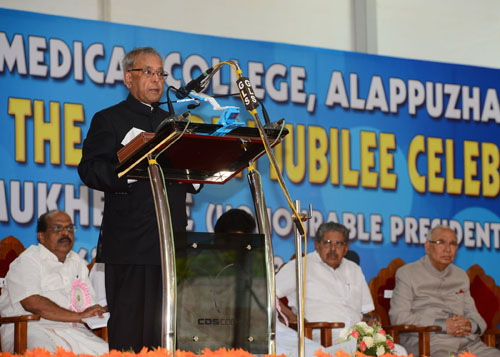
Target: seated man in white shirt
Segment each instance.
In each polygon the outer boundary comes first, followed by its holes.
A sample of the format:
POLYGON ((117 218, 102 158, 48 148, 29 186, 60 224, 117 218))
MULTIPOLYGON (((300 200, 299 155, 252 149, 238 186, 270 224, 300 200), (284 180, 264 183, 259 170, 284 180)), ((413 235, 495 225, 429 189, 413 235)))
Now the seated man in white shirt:
MULTIPOLYGON (((56 210, 40 215, 37 227, 39 245, 28 247, 16 260, 11 263, 0 298, 0 310, 2 316, 26 315, 30 313, 39 314, 42 319, 28 323, 28 333, 27 348, 31 350, 36 347, 44 347, 51 352, 57 352, 57 345, 77 354, 101 355, 108 352, 108 344, 96 336, 82 324, 82 319, 94 316, 102 316, 106 309, 95 303, 94 291, 88 278, 87 263, 72 251, 75 228, 70 218, 65 212, 56 210)), ((13 324, 5 324, 0 327, 2 346, 2 350, 13 352, 13 324)))
MULTIPOLYGON (((305 295, 305 305, 304 318, 310 322, 343 322, 345 327, 349 327, 361 321, 371 322, 368 313, 374 309, 372 298, 362 270, 357 264, 344 258, 349 248, 349 230, 341 224, 330 222, 321 224, 315 236, 315 251, 307 255, 305 295)), ((276 293, 278 298, 287 297, 290 308, 297 313, 296 298, 296 284, 295 261, 291 260, 283 266, 276 276, 276 293)), ((334 329, 332 333, 333 341, 337 341, 341 329, 334 329)), ((404 354, 402 349, 398 345, 398 354, 404 354)), ((288 316, 292 321, 295 316, 288 316)), ((313 334, 313 339, 320 337, 313 334)))

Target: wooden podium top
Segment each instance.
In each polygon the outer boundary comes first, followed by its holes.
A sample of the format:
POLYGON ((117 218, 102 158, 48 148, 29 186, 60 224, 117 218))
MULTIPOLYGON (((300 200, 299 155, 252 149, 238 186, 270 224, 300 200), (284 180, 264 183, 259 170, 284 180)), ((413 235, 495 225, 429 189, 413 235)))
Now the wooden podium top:
MULTIPOLYGON (((181 135, 188 123, 183 121, 171 121, 158 133, 141 133, 118 152, 119 163, 116 170, 120 178, 125 175, 129 178, 148 178, 147 158, 150 154, 154 157, 166 147, 171 144, 157 159, 163 171, 165 179, 195 183, 224 184, 249 165, 251 161, 255 160, 264 154, 264 147, 257 128, 239 127, 224 136, 216 136, 210 135, 222 126, 209 124, 191 123, 182 136, 181 135)), ((285 129, 281 132, 277 129, 265 129, 270 142, 276 144, 289 132, 285 129)))

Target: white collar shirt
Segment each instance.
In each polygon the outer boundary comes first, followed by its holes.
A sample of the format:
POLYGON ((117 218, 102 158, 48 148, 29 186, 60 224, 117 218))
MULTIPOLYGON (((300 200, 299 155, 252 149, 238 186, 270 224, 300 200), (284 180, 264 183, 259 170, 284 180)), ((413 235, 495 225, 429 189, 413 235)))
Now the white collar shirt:
POLYGON ((10 316, 30 313, 23 309, 20 301, 32 295, 44 296, 63 308, 71 309, 71 294, 73 284, 77 278, 85 285, 89 294, 89 306, 95 304, 95 294, 88 277, 88 270, 85 261, 71 250, 62 264, 54 254, 41 244, 27 248, 10 266, 0 298, 0 310, 2 316, 10 316))
MULTIPOLYGON (((307 255, 306 276, 306 285, 305 318, 310 322, 322 321, 335 322, 345 322, 346 328, 362 320, 362 314, 374 310, 373 301, 362 270, 358 265, 346 259, 342 259, 341 263, 336 270, 324 263, 318 253, 315 251, 307 255)), ((279 298, 287 297, 289 306, 297 313, 295 266, 296 261, 292 260, 282 267, 276 277, 276 293, 279 298)))

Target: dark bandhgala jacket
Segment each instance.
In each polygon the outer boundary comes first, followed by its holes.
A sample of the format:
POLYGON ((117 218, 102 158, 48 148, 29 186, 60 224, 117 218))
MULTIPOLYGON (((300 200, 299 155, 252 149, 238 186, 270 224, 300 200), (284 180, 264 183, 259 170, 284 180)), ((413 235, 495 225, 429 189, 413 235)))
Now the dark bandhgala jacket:
MULTIPOLYGON (((167 118, 169 113, 159 108, 153 109, 129 95, 125 101, 96 113, 92 120, 91 125, 83 145, 82 159, 78 168, 79 175, 84 183, 91 188, 104 192, 104 207, 103 218, 98 242, 97 261, 114 264, 160 264, 160 250, 157 220, 150 181, 146 178, 130 184, 125 177, 119 179, 115 171, 118 162, 117 151, 123 147, 122 140, 133 127, 148 132, 154 132, 163 119, 167 118)), ((167 181, 167 189, 174 232, 184 232, 187 223, 186 206, 186 192, 195 193, 194 185, 167 181)))

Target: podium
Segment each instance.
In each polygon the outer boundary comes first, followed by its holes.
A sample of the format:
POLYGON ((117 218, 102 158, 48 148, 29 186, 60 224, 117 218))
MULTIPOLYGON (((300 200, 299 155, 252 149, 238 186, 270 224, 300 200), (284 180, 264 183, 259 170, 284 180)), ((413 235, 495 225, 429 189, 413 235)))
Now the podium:
MULTIPOLYGON (((260 176, 253 166, 253 162, 265 153, 264 146, 257 128, 238 127, 224 136, 211 135, 219 129, 221 125, 197 123, 175 120, 162 123, 159 133, 141 133, 118 152, 119 163, 116 168, 118 176, 139 179, 150 179, 156 210, 160 242, 163 291, 162 310, 162 327, 161 336, 162 346, 175 354, 176 318, 177 296, 176 287, 175 246, 167 195, 162 179, 189 183, 224 184, 248 166, 248 180, 254 203, 259 233, 264 235, 264 249, 267 289, 266 294, 267 325, 268 337, 267 345, 269 354, 275 354, 275 333, 276 329, 275 312, 275 292, 274 257, 271 236, 271 231, 260 176)), ((273 146, 278 144, 288 132, 286 129, 264 129, 273 146)))

